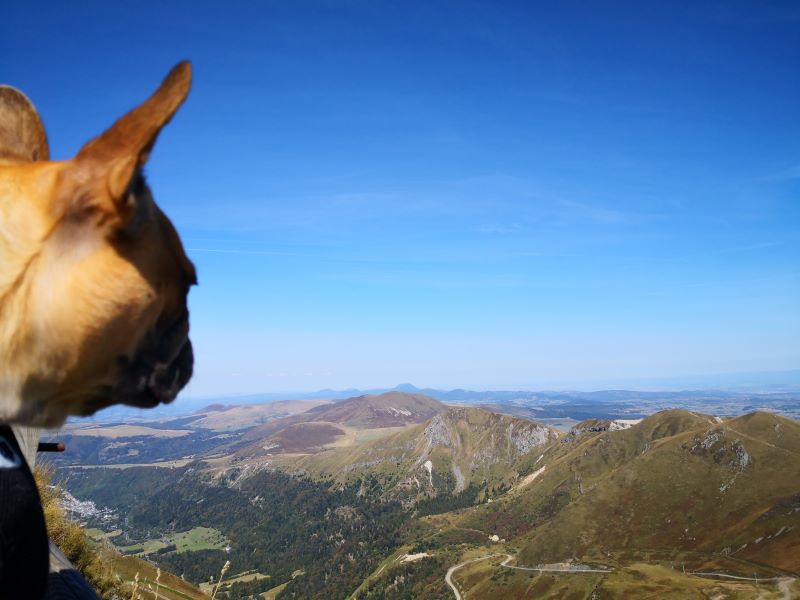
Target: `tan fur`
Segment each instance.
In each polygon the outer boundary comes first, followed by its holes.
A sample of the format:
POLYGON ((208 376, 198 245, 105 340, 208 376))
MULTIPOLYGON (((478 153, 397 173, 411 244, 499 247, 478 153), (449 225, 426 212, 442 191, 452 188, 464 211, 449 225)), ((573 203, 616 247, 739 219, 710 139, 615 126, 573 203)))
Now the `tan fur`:
POLYGON ((47 141, 37 113, 23 95, 12 88, 0 88, 0 421, 55 426, 72 414, 88 414, 115 402, 146 406, 171 401, 191 376, 192 354, 188 336, 187 292, 196 279, 194 270, 171 223, 154 202, 140 172, 161 128, 168 122, 188 94, 192 74, 188 63, 181 63, 174 68, 154 95, 80 150, 76 158, 61 162, 48 162, 47 141))

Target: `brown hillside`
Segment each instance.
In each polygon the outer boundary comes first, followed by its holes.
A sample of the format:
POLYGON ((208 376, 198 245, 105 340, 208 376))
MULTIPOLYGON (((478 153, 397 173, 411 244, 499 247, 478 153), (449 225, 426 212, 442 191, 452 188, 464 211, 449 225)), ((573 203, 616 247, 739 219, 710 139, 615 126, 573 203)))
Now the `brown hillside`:
POLYGON ((310 422, 293 424, 271 436, 264 443, 264 449, 274 453, 281 453, 285 452, 294 453, 320 449, 327 445, 331 444, 346 433, 343 429, 327 422, 310 422))
POLYGON ((374 428, 397 427, 426 421, 436 414, 446 409, 445 405, 430 397, 419 394, 411 394, 399 392, 389 392, 378 395, 366 395, 316 407, 306 412, 270 422, 248 431, 243 438, 245 442, 265 439, 292 425, 305 422, 326 422, 358 428, 374 428))

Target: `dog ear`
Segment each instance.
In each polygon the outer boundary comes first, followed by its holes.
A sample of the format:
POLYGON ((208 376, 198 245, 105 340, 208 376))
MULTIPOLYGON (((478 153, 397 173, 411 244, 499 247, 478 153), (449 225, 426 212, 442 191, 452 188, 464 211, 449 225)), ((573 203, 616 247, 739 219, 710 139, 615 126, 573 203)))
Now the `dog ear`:
POLYGON ((37 111, 28 98, 21 92, 15 88, 2 85, 0 89, 0 158, 25 161, 49 160, 49 147, 44 127, 37 111))
POLYGON ((119 119, 105 132, 85 145, 75 158, 75 168, 89 173, 91 179, 104 178, 108 194, 121 210, 127 201, 127 190, 135 173, 144 165, 160 131, 170 120, 187 96, 191 85, 191 65, 187 60, 177 64, 166 77, 157 91, 143 103, 119 119))

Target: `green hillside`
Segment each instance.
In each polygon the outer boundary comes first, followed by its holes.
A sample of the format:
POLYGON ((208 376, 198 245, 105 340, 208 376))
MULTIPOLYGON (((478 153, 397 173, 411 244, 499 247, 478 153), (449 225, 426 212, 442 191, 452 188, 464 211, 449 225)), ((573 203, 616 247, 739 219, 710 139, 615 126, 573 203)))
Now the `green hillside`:
POLYGON ((410 565, 393 558, 371 576, 359 592, 358 598, 382 598, 381 589, 415 590, 409 597, 453 598, 453 592, 441 585, 442 570, 453 570, 452 580, 465 598, 709 598, 788 599, 799 594, 800 547, 800 423, 761 411, 730 420, 673 409, 659 413, 631 426, 594 421, 577 424, 571 433, 547 448, 542 459, 506 493, 489 503, 422 519, 415 543, 407 552, 424 551, 429 555, 410 565))
POLYGON ((592 560, 611 564, 650 552, 712 555, 759 563, 765 567, 795 572, 800 570, 800 457, 800 424, 765 412, 727 420, 679 411, 668 411, 654 415, 628 430, 586 433, 565 437, 561 447, 547 457, 545 470, 533 484, 488 506, 483 506, 462 517, 463 525, 487 528, 513 541, 519 548, 518 562, 529 565, 575 559, 592 560))

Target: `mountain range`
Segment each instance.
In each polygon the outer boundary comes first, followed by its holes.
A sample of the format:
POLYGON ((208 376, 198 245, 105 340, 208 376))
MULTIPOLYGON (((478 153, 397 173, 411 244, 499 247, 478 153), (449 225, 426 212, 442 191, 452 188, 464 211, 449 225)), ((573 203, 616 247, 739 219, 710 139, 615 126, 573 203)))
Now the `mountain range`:
POLYGON ((57 462, 64 486, 77 498, 94 502, 96 513, 82 516, 86 525, 100 529, 121 551, 134 554, 199 584, 229 559, 236 579, 217 598, 453 598, 612 598, 621 597, 790 598, 800 590, 797 580, 800 567, 800 425, 796 420, 760 410, 737 416, 674 408, 639 418, 625 410, 620 418, 567 419, 556 427, 517 414, 540 414, 547 403, 500 403, 492 407, 447 403, 418 392, 393 391, 333 401, 295 401, 269 407, 212 405, 185 417, 135 424, 75 424, 60 432, 69 452, 57 462), (181 541, 200 537, 209 540, 196 547, 181 541))
MULTIPOLYGON (((797 417, 797 401, 800 396, 800 370, 748 373, 674 379, 644 382, 644 387, 596 387, 591 391, 563 387, 558 389, 511 389, 487 390, 419 388, 409 383, 399 384, 393 388, 349 389, 328 389, 300 392, 274 392, 185 398, 168 405, 162 405, 145 413, 131 407, 117 406, 107 409, 87 420, 91 422, 132 421, 147 420, 185 415, 209 405, 255 405, 288 400, 339 400, 368 395, 377 395, 391 391, 423 394, 442 401, 477 404, 522 405, 533 402, 561 405, 572 412, 585 408, 581 418, 604 415, 622 417, 621 411, 642 410, 647 414, 671 406, 681 406, 695 410, 702 410, 706 407, 727 405, 728 412, 742 413, 760 407, 797 417)), ((566 411, 562 410, 552 415, 559 418, 566 411)))

